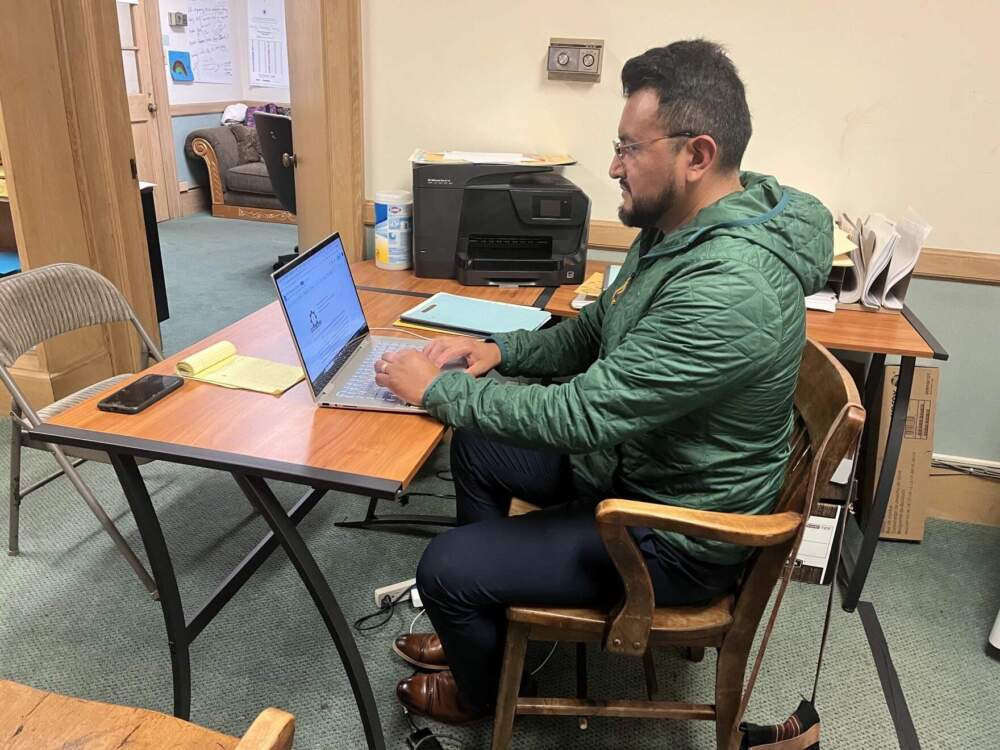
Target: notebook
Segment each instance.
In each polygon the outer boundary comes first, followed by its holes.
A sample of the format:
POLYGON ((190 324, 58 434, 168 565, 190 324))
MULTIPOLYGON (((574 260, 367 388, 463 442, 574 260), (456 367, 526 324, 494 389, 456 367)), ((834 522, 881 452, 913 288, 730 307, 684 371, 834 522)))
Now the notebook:
POLYGON ((237 354, 235 346, 230 341, 221 341, 189 356, 177 363, 176 373, 184 378, 206 382, 230 388, 250 390, 278 396, 303 379, 304 373, 300 367, 237 354))
POLYGON ((466 297, 440 292, 402 314, 399 319, 407 323, 483 335, 521 330, 537 330, 550 320, 551 313, 537 308, 466 297))

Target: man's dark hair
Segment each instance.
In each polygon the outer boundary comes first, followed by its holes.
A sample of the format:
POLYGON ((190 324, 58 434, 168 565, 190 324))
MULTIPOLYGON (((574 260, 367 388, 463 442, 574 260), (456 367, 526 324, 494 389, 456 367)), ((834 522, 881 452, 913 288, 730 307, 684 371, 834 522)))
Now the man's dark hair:
POLYGON ((712 136, 718 147, 717 163, 722 171, 738 169, 751 134, 751 120, 743 84, 733 63, 721 45, 703 39, 676 42, 666 46, 651 49, 627 61, 622 70, 621 77, 625 97, 647 88, 658 94, 660 118, 674 131, 684 130, 712 136))

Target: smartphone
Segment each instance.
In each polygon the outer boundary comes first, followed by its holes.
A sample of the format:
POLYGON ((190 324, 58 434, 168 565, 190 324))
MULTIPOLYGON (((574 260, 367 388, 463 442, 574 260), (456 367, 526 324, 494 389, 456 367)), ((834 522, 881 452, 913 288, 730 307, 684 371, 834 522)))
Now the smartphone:
POLYGON ((132 414, 140 412, 149 406, 182 386, 184 381, 181 377, 169 375, 150 374, 142 377, 98 402, 98 409, 109 412, 132 414))

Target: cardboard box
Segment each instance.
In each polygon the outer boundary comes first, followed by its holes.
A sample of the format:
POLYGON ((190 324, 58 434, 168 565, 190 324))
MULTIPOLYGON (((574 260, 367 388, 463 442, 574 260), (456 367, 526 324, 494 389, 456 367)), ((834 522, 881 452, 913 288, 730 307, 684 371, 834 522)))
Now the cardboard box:
MULTIPOLYGON (((880 538, 921 542, 930 499, 930 476, 938 385, 939 369, 932 367, 915 367, 904 435, 889 503, 880 538)), ((866 434, 872 436, 877 435, 877 451, 871 451, 872 439, 866 440, 864 481, 861 487, 861 514, 866 524, 869 516, 875 487, 885 451, 891 414, 899 371, 899 366, 886 366, 881 405, 876 414, 869 413, 866 434)))

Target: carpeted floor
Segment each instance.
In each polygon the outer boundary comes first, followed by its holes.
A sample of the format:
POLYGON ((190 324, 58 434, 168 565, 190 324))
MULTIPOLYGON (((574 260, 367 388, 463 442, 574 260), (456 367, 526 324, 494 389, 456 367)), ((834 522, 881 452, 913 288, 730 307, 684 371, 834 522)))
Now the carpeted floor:
MULTIPOLYGON (((161 615, 68 484, 60 480, 26 499, 22 512, 22 555, 0 559, 0 677, 87 698, 171 711, 171 678, 161 615)), ((1000 580, 996 577, 1000 529, 931 521, 923 545, 881 544, 865 595, 876 607, 922 747, 934 750, 992 750, 998 746, 990 719, 1000 714, 1000 664, 983 654, 985 636, 1000 603, 1000 580)), ((297 716, 297 749, 363 747, 360 722, 336 652, 302 584, 279 551, 196 641, 193 647, 193 721, 239 735, 262 708, 276 704, 297 716)), ((173 352, 274 299, 268 272, 275 256, 295 243, 295 228, 196 216, 160 225, 172 317, 162 328, 165 350, 173 352)), ((192 611, 265 531, 230 478, 210 471, 157 463, 142 467, 174 558, 185 603, 192 611)), ((300 527, 350 621, 372 610, 372 588, 411 577, 427 535, 340 530, 333 522, 363 515, 366 499, 331 493, 300 527)), ((860 619, 836 609, 818 704, 824 723, 823 748, 867 750, 898 747, 895 733, 860 619)), ((759 722, 783 720, 809 689, 826 589, 798 584, 790 588, 748 717, 759 722)), ((714 748, 713 729, 708 723, 595 720, 582 732, 573 719, 529 718, 517 720, 515 748, 714 748)), ((379 705, 389 748, 404 748, 408 727, 392 696, 395 682, 409 672, 388 650, 393 637, 409 627, 416 611, 400 606, 384 629, 356 635, 379 705)), ((710 701, 715 658, 694 665, 667 651, 658 656, 661 686, 669 697, 710 701)), ((591 652, 592 693, 641 696, 642 676, 638 662, 591 652)), ((91 463, 81 470, 134 546, 141 546, 111 468, 91 463)), ((572 647, 561 645, 540 673, 543 695, 572 690, 572 647)), ((490 723, 468 728, 438 728, 445 748, 487 748, 490 723)), ((447 494, 452 489, 434 473, 447 467, 447 451, 439 450, 413 489, 447 494)), ((24 482, 44 476, 52 465, 47 454, 26 453, 24 482)), ((414 512, 451 512, 449 500, 422 498, 411 502, 414 512)), ((538 664, 548 649, 540 645, 529 652, 529 664, 538 664)), ((8 477, 8 451, 0 449, 0 478, 8 477)), ((296 487, 277 486, 283 501, 298 497, 296 487)), ((0 428, 0 444, 10 441, 6 421, 0 428)), ((0 526, 6 528, 6 502, 0 509, 0 526)))

